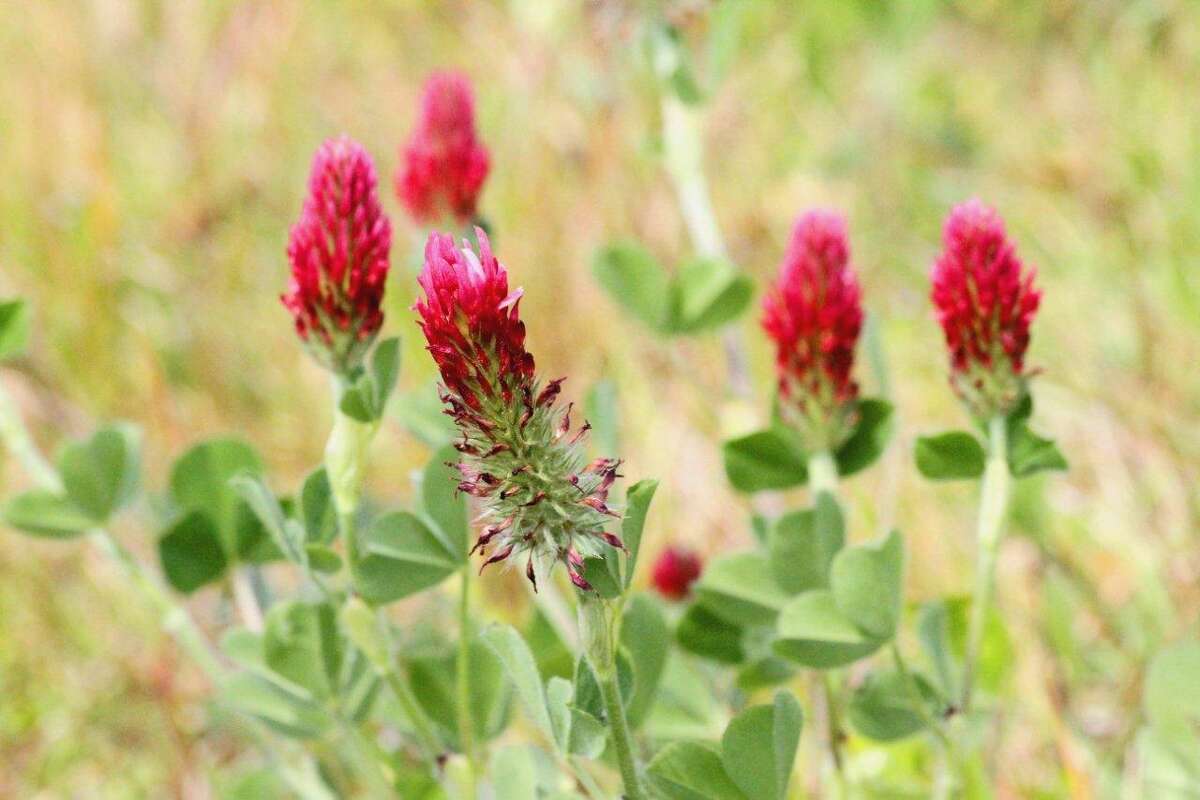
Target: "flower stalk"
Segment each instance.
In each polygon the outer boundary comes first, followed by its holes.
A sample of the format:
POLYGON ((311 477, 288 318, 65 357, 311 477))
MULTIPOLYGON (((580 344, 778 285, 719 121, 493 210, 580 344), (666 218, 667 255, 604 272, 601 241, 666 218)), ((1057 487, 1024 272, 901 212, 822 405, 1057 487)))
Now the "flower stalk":
POLYGON ((607 603, 589 593, 581 593, 578 608, 579 630, 584 655, 596 676, 600 688, 613 746, 624 786, 624 797, 628 800, 645 800, 646 797, 620 692, 617 673, 615 648, 610 609, 607 603))
POLYGON ((823 492, 828 493, 836 499, 838 488, 839 477, 836 463, 829 450, 820 450, 808 459, 808 479, 810 492, 814 501, 819 494, 823 492))
POLYGON ((457 722, 459 730, 460 745, 467 761, 467 779, 471 798, 476 796, 479 771, 475 741, 472 708, 470 673, 471 669, 470 648, 472 633, 470 617, 470 588, 472 568, 469 561, 461 570, 461 579, 459 605, 459 639, 456 657, 457 722))
MULTIPOLYGON (((841 796, 845 795, 843 764, 841 745, 845 736, 837 706, 837 700, 830 671, 823 671, 821 675, 820 690, 823 696, 826 720, 829 753, 834 769, 835 780, 841 796)), ((810 494, 814 502, 821 493, 827 493, 836 500, 837 496, 839 478, 836 463, 828 450, 821 450, 810 456, 807 463, 810 494)))
MULTIPOLYGON (((687 106, 669 91, 662 94, 662 127, 665 156, 664 166, 674 185, 681 213, 696 252, 702 257, 728 261, 728 252, 712 204, 708 185, 703 169, 703 148, 700 112, 687 106)), ((721 335, 727 365, 729 389, 735 397, 747 397, 752 393, 744 342, 738 327, 728 326, 721 335)))
POLYGON ((1004 416, 996 415, 988 422, 988 457, 983 478, 977 533, 977 568, 964 665, 962 707, 964 713, 970 710, 982 641, 994 590, 995 565, 1010 488, 1010 479, 1007 458, 1007 422, 1004 416))

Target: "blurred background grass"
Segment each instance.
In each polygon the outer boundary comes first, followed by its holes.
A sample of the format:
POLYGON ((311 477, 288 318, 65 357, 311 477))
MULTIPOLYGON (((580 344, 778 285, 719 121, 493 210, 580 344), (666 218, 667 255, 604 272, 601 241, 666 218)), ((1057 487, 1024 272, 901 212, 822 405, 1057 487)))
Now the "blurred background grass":
MULTIPOLYGON (((346 131, 374 153, 397 229, 386 328, 405 337, 404 388, 432 379, 409 308, 420 232, 405 221, 389 188, 399 146, 412 125, 419 83, 431 69, 458 66, 473 78, 494 168, 482 200, 502 259, 526 290, 523 312, 543 372, 570 375, 568 393, 578 399, 595 378, 617 383, 628 475, 661 477, 651 541, 683 540, 710 553, 747 543, 747 504, 726 488, 715 445, 724 429, 765 417, 771 385, 769 353, 752 318, 744 320, 758 400, 753 407, 720 403, 725 375, 716 337, 664 345, 627 320, 591 280, 591 254, 612 236, 641 237, 668 263, 691 252, 658 152, 658 98, 643 60, 636 2, 249 2, 61 0, 23 4, 0 19, 0 292, 30 299, 38 319, 33 350, 6 379, 46 448, 107 418, 133 419, 146 429, 149 489, 161 490, 167 465, 194 439, 234 431, 261 448, 280 486, 291 487, 319 459, 329 415, 325 377, 297 345, 278 296, 286 281, 285 232, 298 213, 311 154, 324 137, 346 131)), ((942 345, 927 302, 926 277, 949 205, 975 193, 998 207, 1046 291, 1030 355, 1038 367, 1036 427, 1058 438, 1072 471, 1022 485, 1000 565, 999 596, 1016 646, 994 761, 1022 767, 1000 771, 1000 796, 1110 795, 1125 770, 1147 657, 1195 626, 1200 604, 1200 335, 1200 9, 1190 0, 1091 0, 743 3, 737 46, 707 109, 710 188, 734 259, 761 284, 775 270, 793 217, 812 204, 843 209, 899 413, 899 435, 881 465, 848 483, 858 540, 896 523, 909 540, 908 596, 915 601, 970 588, 974 490, 921 482, 910 465, 914 435, 966 423, 945 383, 942 345)), ((4 535, 0 549, 0 797, 204 797, 218 790, 220 766, 240 758, 241 743, 209 727, 203 681, 189 670, 115 572, 87 550, 4 535)), ((376 444, 373 483, 379 494, 402 499, 425 449, 393 423, 376 444)), ((664 9, 701 51, 709 33, 706 2, 673 2, 664 9)), ((149 558, 154 533, 134 517, 118 533, 149 558)), ((227 612, 218 598, 194 604, 211 624, 227 612)), ((881 388, 864 357, 860 369, 868 393, 881 388)), ((7 490, 22 481, 15 464, 4 463, 7 490)))

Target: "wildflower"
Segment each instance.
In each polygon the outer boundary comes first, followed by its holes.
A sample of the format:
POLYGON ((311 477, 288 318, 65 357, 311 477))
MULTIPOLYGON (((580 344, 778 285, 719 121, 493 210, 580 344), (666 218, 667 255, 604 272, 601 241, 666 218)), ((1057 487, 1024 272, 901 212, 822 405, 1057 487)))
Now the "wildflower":
POLYGON ((665 597, 674 600, 684 599, 689 594, 691 585, 701 576, 703 564, 699 556, 693 551, 681 547, 669 546, 659 555, 652 568, 652 582, 656 590, 665 597))
POLYGON ((835 449, 851 433, 856 411, 858 387, 852 378, 854 351, 863 321, 859 284, 851 263, 844 219, 830 212, 812 211, 797 220, 777 279, 764 299, 762 326, 775 344, 781 417, 800 432, 806 448, 813 452, 835 449))
POLYGON ((1034 286, 1035 269, 1025 269, 1006 233, 1004 224, 997 212, 975 199, 953 208, 946 222, 943 234, 943 251, 933 266, 931 298, 949 350, 952 386, 970 410, 982 419, 1012 411, 1026 392, 1025 353, 1029 343, 1029 328, 1040 302, 1041 292, 1034 286))
POLYGON ((507 272, 493 254, 487 236, 478 229, 479 250, 455 247, 450 237, 436 232, 429 237, 419 283, 426 295, 415 304, 428 347, 441 373, 446 414, 453 418, 461 436, 455 446, 461 457, 458 489, 483 501, 482 532, 472 549, 481 551, 485 566, 512 558, 526 558, 526 575, 536 588, 535 564, 563 562, 573 583, 581 589, 591 589, 583 575, 584 559, 625 547, 619 538, 604 528, 617 514, 606 504, 621 461, 601 458, 585 465, 582 443, 587 425, 570 437, 570 405, 558 405, 563 377, 542 384, 535 374, 534 358, 525 348, 525 327, 519 316, 520 289, 509 291, 507 272))
POLYGON ((468 78, 454 71, 431 74, 425 85, 418 124, 402 153, 402 163, 395 180, 397 195, 414 219, 422 223, 452 222, 458 225, 466 224, 474 218, 478 196, 489 171, 489 153, 478 139, 475 127, 473 94, 468 78))
POLYGON ((324 142, 314 155, 307 195, 299 220, 290 231, 287 253, 291 268, 289 287, 281 299, 294 318, 297 332, 315 358, 332 371, 345 375, 357 367, 384 322, 381 304, 389 263, 391 228, 378 200, 376 170, 370 157, 359 144, 344 136, 324 142))

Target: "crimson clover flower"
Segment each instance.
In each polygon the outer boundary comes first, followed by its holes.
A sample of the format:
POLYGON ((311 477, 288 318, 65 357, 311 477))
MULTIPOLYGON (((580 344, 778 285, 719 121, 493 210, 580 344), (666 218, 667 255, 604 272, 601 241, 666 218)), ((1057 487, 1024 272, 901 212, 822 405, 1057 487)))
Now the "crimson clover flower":
POLYGON ((478 138, 475 127, 474 98, 469 80, 458 72, 440 72, 432 74, 425 83, 418 123, 402 154, 402 163, 395 177, 396 192, 401 202, 417 222, 466 224, 474 218, 478 196, 489 171, 489 153, 478 138))
POLYGON ((1025 354, 1030 340, 1029 329, 1040 303, 1041 293, 1034 285, 1036 270, 1024 268, 997 212, 974 198, 954 208, 944 224, 943 250, 933 266, 931 298, 949 350, 952 386, 969 409, 981 419, 1011 412, 1026 392, 1025 354))
POLYGON ((558 403, 563 377, 542 383, 536 376, 534 358, 525 348, 525 327, 518 314, 522 289, 509 290, 507 272, 493 254, 487 236, 477 228, 478 250, 456 248, 451 237, 434 232, 426 243, 424 269, 418 281, 426 296, 415 304, 428 347, 441 373, 445 412, 454 419, 461 438, 454 444, 461 455, 458 489, 483 501, 482 532, 474 546, 485 555, 484 567, 517 556, 526 557, 526 575, 536 588, 536 564, 563 562, 573 583, 583 591, 591 588, 582 573, 585 557, 603 555, 608 548, 625 549, 620 539, 604 527, 620 515, 607 505, 609 491, 618 476, 619 460, 602 458, 585 463, 582 445, 590 424, 572 428, 572 405, 558 403))
POLYGON ((367 151, 349 137, 343 136, 325 141, 314 155, 307 192, 299 221, 291 228, 287 249, 292 274, 287 291, 280 299, 294 318, 296 330, 314 357, 324 366, 343 375, 356 369, 383 324, 381 305, 389 264, 391 226, 378 201, 376 169, 367 151))
POLYGON ((652 584, 659 593, 668 599, 679 600, 686 598, 690 592, 691 586, 701 575, 703 568, 702 560, 694 551, 676 546, 669 546, 660 553, 653 566, 651 574, 652 584))
POLYGON ((833 450, 849 436, 855 420, 858 387, 852 376, 855 346, 862 327, 861 291, 850 258, 845 222, 839 215, 827 211, 810 211, 797 219, 777 279, 764 298, 761 324, 775 345, 781 418, 798 430, 809 451, 833 450))

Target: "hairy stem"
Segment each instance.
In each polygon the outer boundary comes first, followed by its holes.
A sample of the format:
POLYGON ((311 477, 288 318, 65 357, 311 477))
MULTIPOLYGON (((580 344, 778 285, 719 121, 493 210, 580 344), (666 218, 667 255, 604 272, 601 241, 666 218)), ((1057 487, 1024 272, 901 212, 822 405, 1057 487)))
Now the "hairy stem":
POLYGON ((597 598, 584 594, 579 601, 579 620, 580 636, 585 656, 595 674, 600 688, 613 747, 623 781, 624 797, 628 800, 644 800, 647 796, 643 788, 634 748, 619 689, 612 629, 606 604, 597 598))
MULTIPOLYGON (((670 93, 664 93, 662 99, 662 121, 664 146, 666 153, 665 165, 674 185, 681 213, 695 249, 704 258, 728 261, 727 249, 712 206, 710 194, 702 163, 703 146, 698 111, 687 107, 670 93)), ((750 397, 751 387, 744 344, 739 329, 732 325, 726 327, 721 337, 727 364, 729 389, 736 397, 750 397)))
POLYGON ((808 482, 811 496, 814 502, 817 496, 824 491, 837 499, 839 476, 835 460, 827 450, 822 450, 809 457, 808 464, 808 482))
MULTIPOLYGON (((823 671, 820 686, 826 710, 827 738, 829 753, 835 772, 835 778, 841 794, 845 794, 842 753, 841 746, 843 735, 835 694, 832 688, 832 679, 829 671, 823 671)), ((827 493, 837 500, 839 476, 836 463, 828 450, 822 450, 811 455, 808 461, 808 483, 813 504, 821 493, 827 493)))
POLYGON ((1009 493, 1010 481, 1007 459, 1007 431, 1005 417, 998 415, 990 420, 988 426, 988 458, 983 479, 977 534, 977 564, 963 677, 962 708, 964 713, 970 710, 981 645, 994 589, 995 562, 1009 493))
POLYGON ((468 764, 468 783, 472 799, 476 796, 479 770, 476 760, 476 753, 473 716, 471 712, 470 649, 472 631, 470 620, 470 597, 471 565, 469 560, 461 571, 461 580, 459 610, 459 640, 456 665, 457 683, 457 715, 460 743, 468 764))

